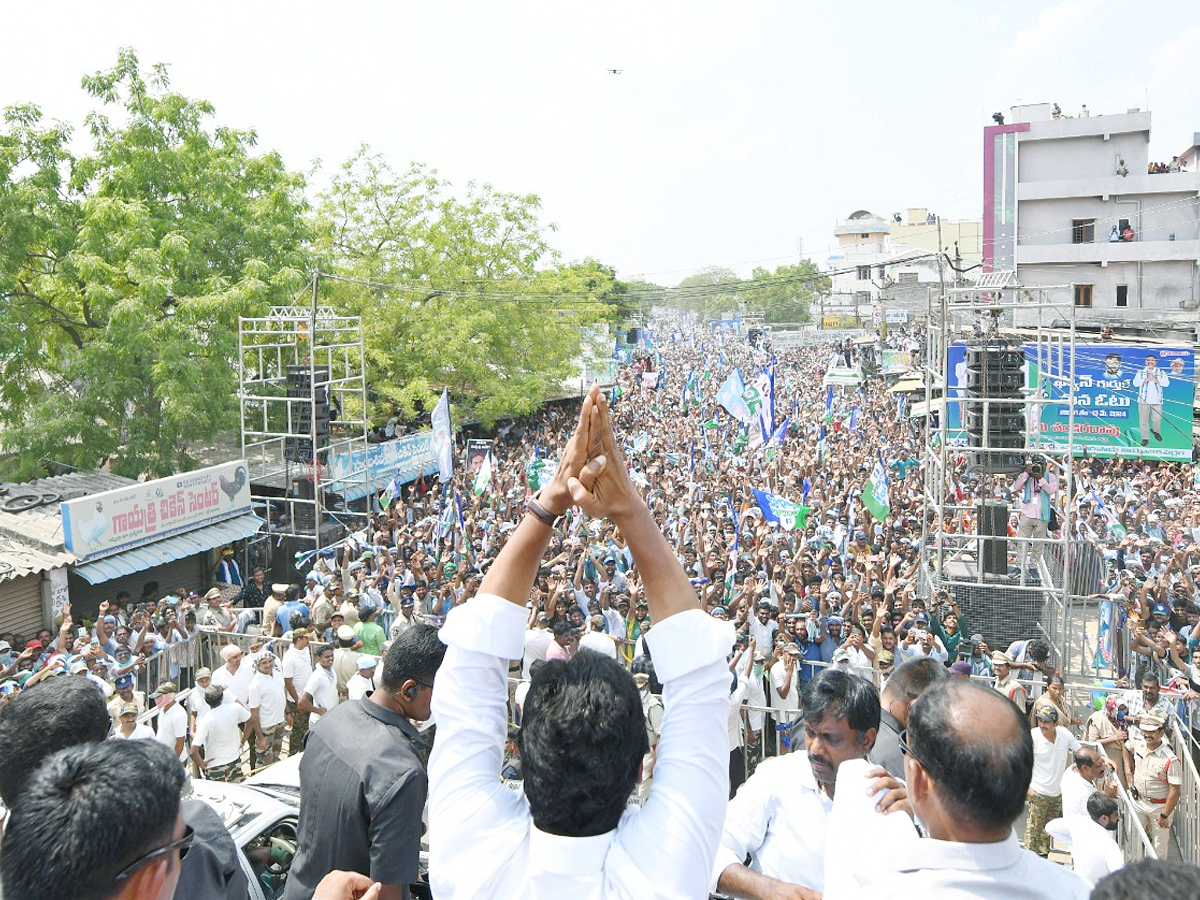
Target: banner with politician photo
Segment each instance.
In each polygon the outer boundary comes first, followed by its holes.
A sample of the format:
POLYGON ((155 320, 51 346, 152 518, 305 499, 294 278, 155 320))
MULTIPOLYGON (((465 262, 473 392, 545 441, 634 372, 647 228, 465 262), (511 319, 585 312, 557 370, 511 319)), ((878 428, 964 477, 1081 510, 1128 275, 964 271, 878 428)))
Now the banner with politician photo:
MULTIPOLYGON (((1193 444, 1193 409, 1195 393, 1195 353, 1191 347, 1098 343, 1076 344, 1074 356, 1075 405, 1073 446, 1094 456, 1170 460, 1191 460, 1193 444)), ((1069 366, 1053 355, 1038 361, 1031 345, 1027 349, 1031 385, 1039 384, 1048 398, 1067 398, 1069 366)), ((1066 450, 1070 425, 1067 405, 1044 405, 1038 423, 1042 446, 1054 450, 1066 450)))
MULTIPOLYGON (((1073 371, 1070 344, 1044 344, 1040 347, 1032 342, 1023 345, 1025 389, 1021 398, 1059 400, 1064 402, 1031 404, 1026 407, 1026 425, 1045 450, 1066 452, 1071 426, 1068 400, 1073 373, 1075 394, 1073 447, 1075 454, 1139 459, 1190 460, 1193 446, 1192 424, 1196 374, 1195 353, 1191 347, 1106 343, 1075 343, 1073 371)), ((968 394, 967 345, 958 341, 947 349, 946 441, 955 446, 968 444, 961 415, 968 394)))

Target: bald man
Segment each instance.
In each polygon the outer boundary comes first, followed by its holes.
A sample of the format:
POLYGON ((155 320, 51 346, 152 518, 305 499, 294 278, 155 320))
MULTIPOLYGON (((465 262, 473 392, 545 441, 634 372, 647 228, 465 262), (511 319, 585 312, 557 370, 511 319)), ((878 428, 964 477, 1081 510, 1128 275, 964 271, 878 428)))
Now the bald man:
POLYGON ((1086 900, 1091 887, 1076 875, 1021 848, 1011 826, 1022 811, 1033 768, 1033 744, 1026 721, 1011 702, 993 690, 958 679, 943 679, 926 690, 911 704, 902 748, 910 801, 917 818, 926 828, 930 837, 894 841, 871 857, 869 870, 857 873, 862 898, 921 898, 952 896, 1004 897, 1019 896, 1033 900, 1086 900))

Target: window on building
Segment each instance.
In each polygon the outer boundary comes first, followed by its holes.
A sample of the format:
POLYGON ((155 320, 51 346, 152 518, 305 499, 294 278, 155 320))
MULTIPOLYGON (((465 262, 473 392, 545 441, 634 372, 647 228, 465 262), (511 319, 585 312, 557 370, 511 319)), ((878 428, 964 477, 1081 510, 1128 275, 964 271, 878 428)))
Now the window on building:
POLYGON ((855 293, 855 302, 859 304, 867 304, 871 302, 871 294, 867 291, 860 291, 855 293))
POLYGON ((877 278, 881 282, 885 280, 886 276, 885 267, 883 266, 878 266, 876 270, 877 278))
POLYGON ((857 266, 856 269, 857 279, 861 281, 871 280, 871 266, 857 266))
POLYGON ((1116 296, 1115 305, 1118 307, 1128 307, 1128 285, 1116 285, 1116 296))
POLYGON ((1074 288, 1074 306, 1084 308, 1091 308, 1093 305, 1093 285, 1087 284, 1077 284, 1074 288))
POLYGON ((1079 219, 1073 220, 1072 242, 1076 244, 1094 242, 1095 236, 1095 218, 1089 219, 1079 219))

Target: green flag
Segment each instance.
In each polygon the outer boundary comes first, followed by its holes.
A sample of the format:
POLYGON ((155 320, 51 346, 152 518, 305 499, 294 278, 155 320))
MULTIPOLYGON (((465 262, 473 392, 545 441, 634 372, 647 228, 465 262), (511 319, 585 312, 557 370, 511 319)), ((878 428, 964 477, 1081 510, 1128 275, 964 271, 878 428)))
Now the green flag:
POLYGON ((489 451, 485 456, 483 461, 475 477, 473 491, 476 496, 482 495, 487 489, 493 474, 492 455, 489 451))
POLYGON ((886 471, 881 460, 878 456, 869 480, 863 491, 863 500, 871 514, 876 520, 882 522, 887 518, 890 510, 890 502, 888 492, 886 471))

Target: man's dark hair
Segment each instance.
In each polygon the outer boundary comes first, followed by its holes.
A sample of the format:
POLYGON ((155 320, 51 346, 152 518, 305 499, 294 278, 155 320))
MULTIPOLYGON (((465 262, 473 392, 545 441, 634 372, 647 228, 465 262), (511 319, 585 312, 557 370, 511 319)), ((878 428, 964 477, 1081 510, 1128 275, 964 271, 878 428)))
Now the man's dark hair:
POLYGON ((1136 862, 1104 877, 1096 885, 1091 895, 1091 900, 1193 900, 1200 895, 1200 868, 1180 863, 1170 863, 1155 859, 1136 862))
POLYGON ((557 620, 552 627, 552 633, 555 638, 570 634, 571 627, 565 622, 557 620))
POLYGON ((103 741, 63 749, 48 757, 29 781, 28 789, 13 808, 0 859, 0 882, 7 900, 43 900, 50 897, 70 897, 74 900, 104 900, 118 892, 115 876, 142 856, 172 841, 179 812, 185 770, 170 750, 156 741, 103 741), (65 852, 49 852, 55 848, 70 848, 65 852))
POLYGON ((1041 639, 1032 639, 1027 646, 1028 655, 1033 662, 1041 663, 1045 662, 1050 656, 1050 647, 1047 642, 1041 639))
POLYGON ((1011 702, 993 703, 996 718, 987 729, 979 728, 962 715, 963 694, 973 692, 982 701, 1005 698, 991 689, 959 679, 946 679, 929 688, 912 704, 907 725, 907 740, 915 755, 938 786, 938 797, 952 816, 988 829, 1008 827, 1022 811, 1033 771, 1033 744, 1030 730, 1023 716, 1011 702), (1000 740, 995 737, 1008 724, 1013 734, 1000 740))
POLYGON ((47 756, 60 750, 85 743, 103 741, 109 733, 111 721, 102 693, 90 680, 77 678, 55 678, 40 683, 18 695, 0 711, 0 797, 10 809, 19 799, 33 773, 47 756))
POLYGON ((222 705, 225 688, 220 685, 210 685, 204 692, 203 696, 205 701, 211 708, 215 709, 222 705))
POLYGON ((1081 746, 1073 752, 1073 762, 1076 767, 1085 766, 1090 766, 1098 762, 1098 757, 1097 752, 1087 747, 1081 746))
POLYGON ((869 681, 836 668, 831 667, 822 671, 805 686, 801 695, 801 712, 803 720, 814 726, 829 715, 846 720, 848 725, 861 736, 869 729, 879 729, 881 710, 878 691, 869 681))
POLYGON ((920 696, 926 689, 947 676, 946 668, 938 661, 930 657, 918 657, 904 662, 893 670, 892 675, 888 678, 884 693, 896 697, 902 701, 910 701, 920 696))
POLYGON ((447 648, 440 640, 437 629, 433 625, 419 624, 405 630, 391 643, 384 661, 380 683, 385 690, 394 691, 406 680, 413 679, 432 684, 437 671, 441 664, 447 648))
POLYGON ((1119 804, 1115 799, 1097 791, 1088 798, 1086 806, 1089 817, 1098 824, 1100 818, 1106 816, 1112 817, 1118 812, 1119 804))
POLYGON ((1138 676, 1137 683, 1139 687, 1143 687, 1147 683, 1153 683, 1161 686, 1161 682, 1157 673, 1151 669, 1146 669, 1138 676))
POLYGON ((534 675, 523 709, 523 718, 518 743, 523 762, 524 790, 535 826, 548 833, 572 837, 600 835, 616 827, 635 785, 642 756, 650 749, 640 696, 632 677, 615 661, 592 651, 582 650, 569 661, 551 660, 534 675))

